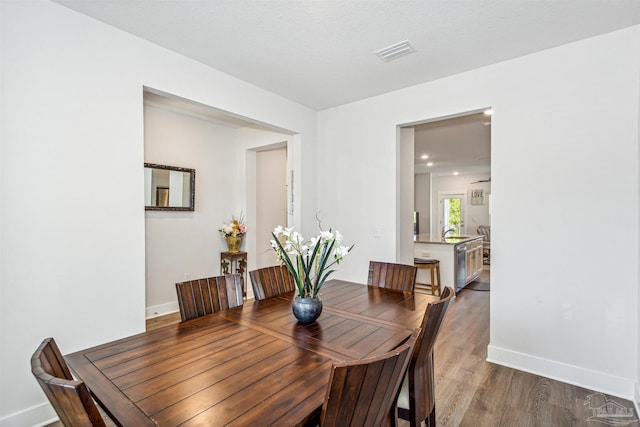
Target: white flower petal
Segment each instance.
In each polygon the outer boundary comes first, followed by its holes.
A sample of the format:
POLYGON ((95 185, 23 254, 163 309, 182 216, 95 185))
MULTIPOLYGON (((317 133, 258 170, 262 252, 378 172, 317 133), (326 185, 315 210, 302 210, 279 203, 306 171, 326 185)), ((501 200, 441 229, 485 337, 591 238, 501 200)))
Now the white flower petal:
POLYGON ((324 241, 327 241, 332 239, 333 237, 333 233, 329 231, 322 231, 319 236, 320 239, 324 241))

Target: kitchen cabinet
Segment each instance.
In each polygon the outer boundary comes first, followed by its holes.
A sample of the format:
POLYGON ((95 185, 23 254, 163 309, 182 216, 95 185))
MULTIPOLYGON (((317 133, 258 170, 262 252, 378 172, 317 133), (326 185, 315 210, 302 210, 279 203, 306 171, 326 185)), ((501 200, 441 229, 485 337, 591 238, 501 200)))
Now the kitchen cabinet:
POLYGON ((483 267, 483 249, 482 240, 477 240, 466 243, 466 274, 465 283, 467 284, 474 280, 479 276, 482 271, 483 267))

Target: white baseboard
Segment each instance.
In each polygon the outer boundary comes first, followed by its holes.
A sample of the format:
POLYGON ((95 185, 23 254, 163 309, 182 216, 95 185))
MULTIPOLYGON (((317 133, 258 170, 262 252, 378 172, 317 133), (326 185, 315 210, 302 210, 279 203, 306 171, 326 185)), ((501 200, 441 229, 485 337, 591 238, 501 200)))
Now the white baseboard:
POLYGON ((25 426, 40 427, 46 426, 59 420, 53 408, 47 400, 46 402, 7 416, 0 418, 0 427, 21 427, 25 426))
POLYGON ((489 345, 487 360, 490 362, 571 384, 591 390, 638 402, 638 389, 636 384, 634 397, 634 384, 632 380, 559 362, 489 345))
POLYGON ((174 313, 179 311, 179 306, 177 301, 174 302, 153 306, 146 308, 145 317, 147 319, 164 315, 174 313))

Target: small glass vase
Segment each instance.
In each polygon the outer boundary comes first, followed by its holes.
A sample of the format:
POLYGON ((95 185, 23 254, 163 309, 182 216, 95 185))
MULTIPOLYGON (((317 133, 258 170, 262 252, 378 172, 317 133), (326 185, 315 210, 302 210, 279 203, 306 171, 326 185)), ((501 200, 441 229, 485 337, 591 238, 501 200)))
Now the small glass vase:
POLYGON ((242 236, 226 236, 226 239, 228 248, 228 252, 233 252, 231 253, 239 252, 241 244, 242 244, 242 236))
POLYGON ((303 298, 296 296, 293 301, 292 308, 293 314, 300 323, 305 324, 313 323, 320 315, 323 308, 322 301, 317 297, 313 298, 309 297, 303 298))

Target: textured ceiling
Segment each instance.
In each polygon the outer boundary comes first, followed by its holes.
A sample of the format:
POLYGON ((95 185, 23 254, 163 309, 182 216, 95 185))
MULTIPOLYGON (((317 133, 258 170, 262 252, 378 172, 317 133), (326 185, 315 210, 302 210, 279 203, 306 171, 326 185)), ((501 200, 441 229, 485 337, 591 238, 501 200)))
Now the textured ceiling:
POLYGON ((320 110, 432 80, 640 23, 640 2, 636 0, 291 0, 215 0, 185 1, 171 0, 54 0, 58 3, 194 59, 221 71, 314 109, 320 110), (417 52, 384 64, 372 52, 404 40, 410 40, 417 52))

